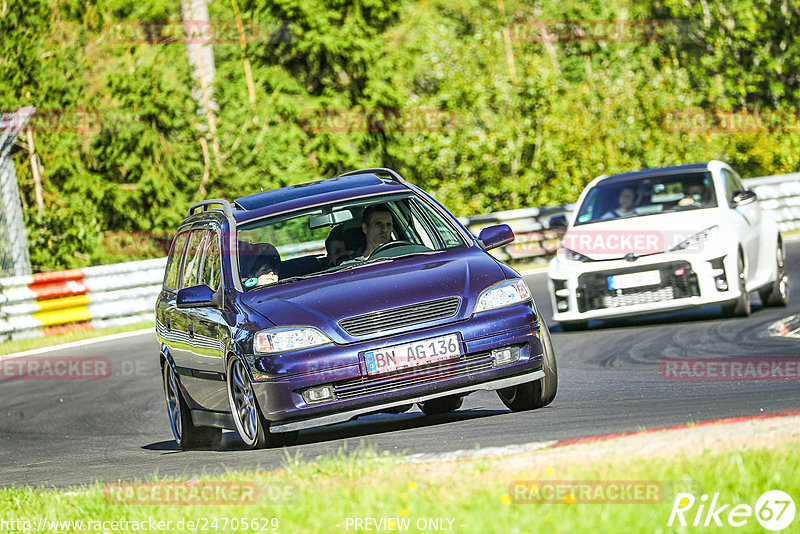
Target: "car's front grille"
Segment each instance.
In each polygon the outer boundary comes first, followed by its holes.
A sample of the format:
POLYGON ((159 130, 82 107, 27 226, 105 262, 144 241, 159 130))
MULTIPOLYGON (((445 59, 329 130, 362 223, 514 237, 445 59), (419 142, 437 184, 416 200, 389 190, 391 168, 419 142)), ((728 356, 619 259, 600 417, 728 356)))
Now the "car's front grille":
POLYGON ((668 263, 589 273, 579 276, 577 296, 579 311, 583 312, 591 310, 622 307, 685 298, 700 295, 696 274, 692 271, 690 263, 683 261, 677 261, 668 263), (612 290, 608 288, 608 276, 659 270, 661 280, 659 284, 646 286, 612 290))
POLYGON ((445 362, 439 362, 425 366, 413 368, 390 374, 346 380, 334 384, 334 390, 338 401, 383 393, 445 379, 469 375, 493 368, 493 360, 490 353, 479 353, 465 356, 445 362))
POLYGON ((353 336, 361 336, 442 319, 456 315, 461 299, 457 297, 450 297, 441 299, 419 303, 407 306, 377 311, 340 320, 340 326, 349 334, 353 336))

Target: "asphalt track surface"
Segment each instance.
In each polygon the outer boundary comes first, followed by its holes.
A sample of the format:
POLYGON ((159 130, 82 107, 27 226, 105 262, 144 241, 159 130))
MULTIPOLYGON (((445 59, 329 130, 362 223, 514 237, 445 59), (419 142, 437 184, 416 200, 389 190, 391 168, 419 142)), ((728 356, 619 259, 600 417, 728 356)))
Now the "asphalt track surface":
MULTIPOLYGON (((762 308, 756 293, 752 295, 754 311, 749 318, 723 319, 718 306, 633 320, 627 323, 593 322, 589 331, 562 333, 557 326, 552 328, 559 369, 559 391, 554 403, 544 409, 512 414, 492 392, 478 392, 466 398, 461 410, 444 416, 426 417, 415 408, 405 414, 368 416, 352 422, 301 432, 299 444, 288 449, 290 455, 309 459, 344 448, 355 450, 362 442, 378 449, 404 454, 434 453, 574 438, 675 425, 727 417, 754 415, 800 408, 800 382, 756 381, 723 382, 667 381, 659 375, 659 362, 665 358, 745 357, 756 358, 800 357, 800 340, 768 336, 767 327, 775 321, 800 311, 800 241, 787 243, 787 263, 794 292, 789 308, 762 308)), ((222 449, 184 452, 176 447, 169 428, 157 358, 158 345, 153 333, 43 353, 61 357, 108 357, 112 364, 110 376, 100 380, 2 380, 0 388, 0 486, 67 486, 119 480, 142 480, 154 475, 189 476, 233 470, 270 470, 282 467, 287 451, 280 449, 244 451, 236 433, 226 432, 222 449)), ((543 317, 552 317, 543 272, 525 276, 543 317)))

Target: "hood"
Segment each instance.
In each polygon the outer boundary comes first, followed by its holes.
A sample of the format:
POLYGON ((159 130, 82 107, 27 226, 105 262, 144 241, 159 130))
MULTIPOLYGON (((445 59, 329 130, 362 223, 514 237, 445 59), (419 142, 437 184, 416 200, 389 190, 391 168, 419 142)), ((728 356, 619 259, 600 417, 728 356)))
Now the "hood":
MULTIPOLYGON (((484 289, 506 278, 503 271, 494 259, 481 249, 472 247, 457 250, 397 259, 389 262, 377 263, 257 290, 242 295, 242 302, 278 325, 309 325, 319 328, 339 343, 354 341, 338 324, 341 319, 383 310, 454 296, 462 298, 456 318, 468 317, 471 313, 478 295, 484 289)), ((385 335, 379 333, 357 337, 362 340, 385 335)))
POLYGON ((562 246, 596 260, 618 259, 632 253, 638 256, 661 253, 668 251, 686 239, 714 225, 716 210, 710 208, 687 211, 673 212, 595 222, 569 228, 562 240, 562 246))

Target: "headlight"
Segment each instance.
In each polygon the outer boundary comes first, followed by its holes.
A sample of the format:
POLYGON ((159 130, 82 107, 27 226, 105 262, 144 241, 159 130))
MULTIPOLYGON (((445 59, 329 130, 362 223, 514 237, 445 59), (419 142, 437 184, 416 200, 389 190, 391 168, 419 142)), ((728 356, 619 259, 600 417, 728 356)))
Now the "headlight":
POLYGON ((529 289, 522 279, 513 279, 502 282, 483 291, 479 297, 475 309, 475 313, 509 306, 530 300, 531 296, 529 289))
POLYGON ((297 350, 332 343, 332 340, 318 329, 311 327, 288 327, 286 328, 274 328, 260 331, 256 333, 253 344, 255 354, 269 354, 297 350))
POLYGON ((670 249, 671 252, 702 246, 703 244, 712 242, 717 236, 719 232, 718 224, 705 229, 689 237, 670 249))
POLYGON ((578 252, 572 250, 566 247, 561 246, 557 251, 557 257, 568 261, 587 262, 593 261, 592 259, 578 252))

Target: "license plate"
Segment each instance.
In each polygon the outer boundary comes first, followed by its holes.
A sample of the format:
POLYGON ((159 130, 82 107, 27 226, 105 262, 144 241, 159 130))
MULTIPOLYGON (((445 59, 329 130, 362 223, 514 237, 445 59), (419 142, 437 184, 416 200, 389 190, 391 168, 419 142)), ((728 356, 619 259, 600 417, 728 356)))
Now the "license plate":
POLYGON ((607 280, 609 290, 623 289, 643 286, 656 285, 661 284, 661 273, 657 270, 621 275, 609 276, 607 280))
POLYGON ((376 375, 452 359, 461 355, 459 342, 456 333, 439 337, 416 342, 399 345, 368 351, 364 354, 368 375, 376 375))

